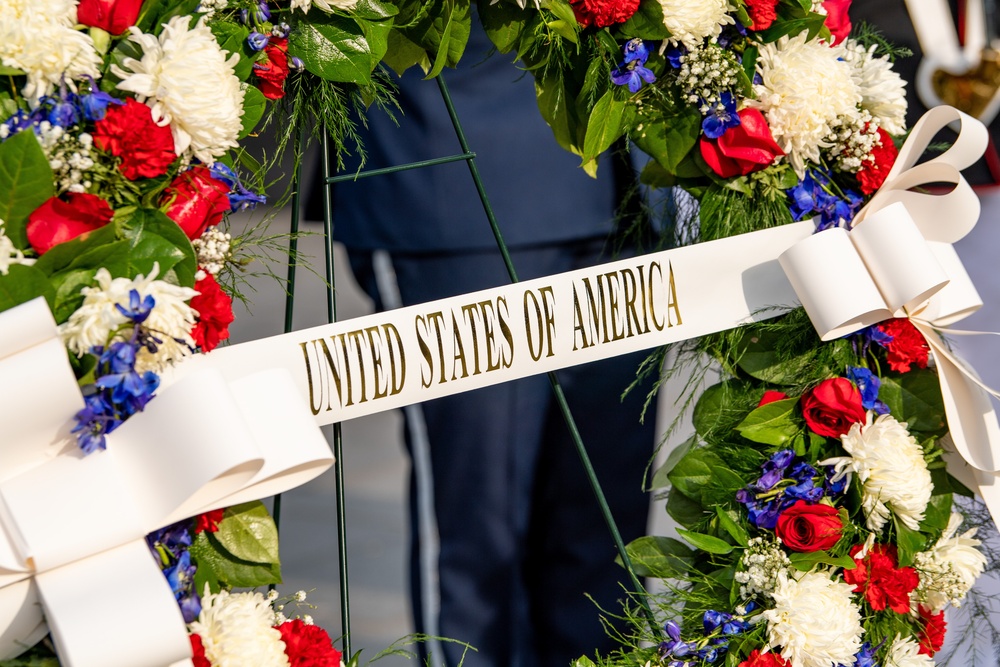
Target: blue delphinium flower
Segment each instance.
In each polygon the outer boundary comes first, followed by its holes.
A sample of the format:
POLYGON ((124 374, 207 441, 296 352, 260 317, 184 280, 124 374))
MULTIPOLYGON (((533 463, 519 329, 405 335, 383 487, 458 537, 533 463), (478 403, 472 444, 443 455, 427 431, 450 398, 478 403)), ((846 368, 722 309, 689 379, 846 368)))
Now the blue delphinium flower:
POLYGON ((111 105, 123 105, 124 101, 118 99, 102 91, 96 87, 96 84, 92 84, 90 92, 83 95, 80 99, 80 103, 81 109, 85 118, 90 121, 96 121, 103 120, 106 114, 107 108, 111 105))
POLYGON ((60 98, 47 97, 42 99, 42 103, 46 105, 49 109, 47 119, 51 125, 60 127, 65 129, 73 126, 80 122, 81 117, 81 113, 78 107, 79 102, 77 96, 73 93, 64 90, 60 98))
POLYGON ((200 598, 194 586, 194 578, 196 571, 196 565, 192 563, 189 548, 193 542, 191 531, 191 520, 188 519, 160 529, 146 536, 146 542, 157 560, 177 600, 186 623, 193 622, 201 612, 200 598))
POLYGON ((269 36, 257 31, 251 31, 247 38, 247 45, 254 51, 261 51, 269 44, 269 36))
POLYGON ((842 199, 828 191, 829 178, 820 172, 811 169, 800 182, 788 191, 791 202, 790 209, 796 222, 810 216, 817 218, 816 230, 820 231, 837 226, 848 227, 863 202, 862 197, 853 191, 846 190, 842 199))
POLYGON ((720 94, 720 101, 711 108, 702 123, 702 129, 706 137, 710 139, 718 139, 729 129, 740 125, 741 121, 736 108, 736 98, 728 91, 720 94))
POLYGON ((889 408, 884 402, 878 399, 881 381, 879 377, 873 374, 869 369, 861 367, 848 367, 847 372, 848 377, 857 387, 861 394, 863 407, 868 410, 872 410, 878 414, 885 414, 889 413, 889 408))
POLYGON ((287 38, 291 32, 291 28, 289 24, 284 22, 273 24, 271 32, 272 36, 279 38, 287 38))
POLYGON ((266 196, 252 192, 243 186, 235 172, 219 160, 210 167, 211 176, 227 184, 231 188, 228 196, 232 212, 255 208, 259 204, 266 203, 266 196))
POLYGON ((682 45, 674 46, 667 49, 664 54, 669 65, 674 69, 680 68, 683 62, 683 58, 688 52, 686 48, 682 45))
POLYGON ((641 39, 637 38, 628 41, 623 48, 624 60, 611 73, 611 80, 616 85, 627 85, 631 92, 637 92, 641 89, 643 82, 652 83, 656 80, 654 73, 644 66, 649 57, 648 48, 641 39))
POLYGON ((155 304, 155 298, 151 295, 147 295, 141 299, 137 289, 131 289, 129 295, 129 305, 127 308, 119 304, 115 304, 117 310, 123 315, 131 320, 136 324, 142 324, 147 318, 155 304))
POLYGON ((291 70, 296 71, 302 71, 305 67, 304 63, 300 58, 296 56, 292 56, 289 61, 289 66, 291 70))
POLYGON ((75 415, 76 424, 71 432, 76 434, 78 446, 87 454, 106 449, 106 435, 111 432, 121 424, 121 420, 115 415, 115 411, 109 400, 101 393, 84 396, 85 407, 75 415))
POLYGON ((869 349, 872 343, 877 344, 883 348, 887 348, 889 344, 893 341, 894 337, 884 331, 876 324, 865 328, 853 334, 849 334, 852 338, 852 342, 856 352, 863 356, 867 355, 869 349), (857 342, 859 339, 861 343, 861 349, 857 350, 857 342))
POLYGON ((834 496, 843 493, 847 483, 843 480, 832 483, 827 470, 821 473, 813 466, 803 461, 796 462, 794 450, 786 449, 774 453, 762 467, 762 476, 736 493, 736 499, 747 508, 749 523, 759 528, 774 529, 780 514, 799 499, 815 503, 825 496, 834 496))

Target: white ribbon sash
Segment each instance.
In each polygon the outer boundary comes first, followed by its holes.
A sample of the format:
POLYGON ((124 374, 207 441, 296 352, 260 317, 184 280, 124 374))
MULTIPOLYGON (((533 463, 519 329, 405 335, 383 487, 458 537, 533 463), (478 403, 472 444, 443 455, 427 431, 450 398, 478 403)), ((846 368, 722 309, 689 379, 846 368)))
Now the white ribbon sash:
POLYGON ((16 656, 51 629, 63 666, 72 667, 159 667, 190 658, 190 647, 182 617, 169 586, 145 543, 144 535, 196 514, 283 492, 315 477, 332 464, 332 454, 286 370, 270 369, 228 383, 217 370, 204 369, 161 391, 143 412, 132 417, 108 437, 108 450, 84 456, 69 433, 74 413, 84 406, 63 345, 44 301, 39 299, 0 315, 0 422, 4 427, 0 461, 0 660, 16 656))

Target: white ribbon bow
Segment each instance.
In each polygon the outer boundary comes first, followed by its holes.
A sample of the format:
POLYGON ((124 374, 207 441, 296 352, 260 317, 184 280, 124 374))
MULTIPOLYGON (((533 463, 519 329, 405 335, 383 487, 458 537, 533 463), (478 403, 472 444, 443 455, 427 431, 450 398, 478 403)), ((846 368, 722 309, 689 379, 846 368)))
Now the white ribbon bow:
POLYGON ((970 369, 946 347, 937 330, 970 315, 983 304, 952 245, 974 228, 980 213, 979 199, 959 172, 980 158, 989 140, 984 124, 954 108, 941 106, 931 110, 914 126, 883 186, 856 218, 851 232, 837 227, 820 232, 787 249, 778 259, 821 338, 830 341, 891 317, 908 317, 926 339, 938 373, 951 439, 961 460, 949 456, 949 471, 984 498, 995 521, 1000 523, 1000 428, 990 396, 997 394, 985 387, 970 369), (923 164, 914 166, 938 131, 956 121, 962 125, 958 138, 949 150, 923 164), (944 195, 910 191, 934 183, 950 183, 954 188, 944 195))
POLYGON ((201 370, 162 390, 143 412, 132 417, 109 436, 107 450, 84 457, 69 430, 83 401, 54 321, 43 299, 38 299, 0 314, 0 443, 0 660, 16 656, 51 630, 61 662, 65 667, 163 667, 191 657, 184 621, 170 587, 145 543, 145 534, 200 513, 280 493, 316 477, 333 463, 333 455, 287 370, 266 371, 229 383, 216 370, 201 370))

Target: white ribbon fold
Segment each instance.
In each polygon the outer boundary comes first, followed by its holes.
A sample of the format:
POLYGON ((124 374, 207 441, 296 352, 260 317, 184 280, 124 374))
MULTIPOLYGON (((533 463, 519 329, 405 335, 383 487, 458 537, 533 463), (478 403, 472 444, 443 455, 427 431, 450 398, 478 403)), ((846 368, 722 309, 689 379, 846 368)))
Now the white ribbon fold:
POLYGON ((851 232, 837 228, 822 231, 786 250, 778 259, 822 339, 830 341, 891 317, 908 317, 926 339, 938 373, 954 454, 949 460, 949 471, 983 497, 995 521, 1000 524, 1000 427, 991 397, 998 394, 986 387, 966 364, 949 350, 938 332, 984 305, 951 244, 965 236, 976 224, 980 210, 978 198, 959 172, 980 157, 989 140, 983 123, 951 107, 938 107, 927 113, 913 128, 882 188, 856 218, 851 232), (923 164, 915 165, 937 132, 948 124, 957 122, 962 126, 957 140, 949 150, 923 164), (911 191, 933 183, 949 183, 954 187, 945 195, 911 191))
POLYGON ((165 389, 141 413, 133 416, 108 437, 108 450, 84 457, 68 430, 83 401, 54 322, 44 300, 39 299, 0 314, 0 422, 6 430, 0 446, 0 660, 16 656, 51 629, 62 664, 68 667, 162 667, 191 657, 184 623, 170 588, 144 541, 144 535, 187 517, 289 490, 319 475, 331 465, 334 457, 287 370, 267 370, 228 383, 216 369, 202 369, 165 389))

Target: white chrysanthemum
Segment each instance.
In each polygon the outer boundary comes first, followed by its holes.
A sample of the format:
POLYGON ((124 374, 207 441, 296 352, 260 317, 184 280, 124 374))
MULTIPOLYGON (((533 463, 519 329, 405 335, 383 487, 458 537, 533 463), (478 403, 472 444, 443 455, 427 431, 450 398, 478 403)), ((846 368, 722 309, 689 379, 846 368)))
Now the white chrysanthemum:
POLYGON ((270 667, 287 667, 289 662, 285 653, 285 645, 278 630, 272 627, 273 612, 267 600, 258 592, 230 593, 224 590, 217 594, 210 594, 206 592, 201 601, 202 609, 197 620, 189 625, 190 632, 201 636, 206 657, 214 667, 245 667, 249 665, 266 665, 270 667))
POLYGON ((72 0, 0 0, 0 54, 0 61, 4 65, 26 71, 27 82, 21 93, 32 102, 50 93, 64 80, 68 86, 74 86, 74 80, 86 75, 98 77, 101 60, 89 35, 73 28, 76 22, 76 3, 72 0))
POLYGON ((907 106, 905 95, 905 83, 897 72, 892 69, 892 65, 887 56, 874 56, 875 44, 867 48, 850 38, 845 44, 845 60, 852 65, 854 78, 862 97, 862 107, 867 110, 880 121, 879 125, 892 135, 898 135, 905 132, 905 117, 907 106))
POLYGON ((97 287, 83 287, 84 302, 59 329, 68 348, 79 356, 87 353, 95 346, 105 346, 110 342, 109 337, 130 320, 116 308, 116 303, 128 308, 130 290, 135 289, 143 299, 146 295, 154 297, 154 305, 142 326, 162 341, 154 354, 142 347, 136 357, 136 370, 141 373, 147 370, 160 371, 164 366, 189 354, 194 344, 190 333, 198 315, 186 302, 199 293, 192 289, 179 286, 155 279, 159 269, 155 263, 154 267, 147 277, 140 275, 133 280, 125 278, 112 278, 107 269, 100 268, 95 275, 97 287))
POLYGON ((29 265, 33 264, 36 260, 32 258, 26 258, 21 250, 16 248, 10 238, 6 235, 4 227, 4 221, 0 218, 0 275, 7 275, 9 271, 10 266, 16 264, 22 264, 29 265))
POLYGON ((819 162, 820 148, 830 146, 824 139, 840 124, 853 121, 862 98, 854 79, 852 66, 842 59, 845 51, 842 45, 834 46, 819 40, 808 40, 806 31, 793 38, 784 37, 773 43, 761 45, 757 68, 763 83, 753 86, 758 100, 754 103, 766 116, 773 138, 785 152, 798 174, 803 175, 806 161, 819 162))
POLYGON ((291 9, 300 9, 306 14, 313 6, 324 12, 331 13, 336 10, 343 10, 345 11, 353 9, 357 4, 359 0, 292 0, 291 5, 291 9))
POLYGON ((153 117, 161 126, 169 123, 178 156, 188 152, 207 164, 213 164, 216 158, 235 146, 242 126, 244 91, 233 70, 240 57, 235 53, 227 57, 202 18, 191 28, 191 16, 176 16, 163 26, 160 36, 145 34, 132 26, 130 39, 143 49, 142 59, 126 58, 123 62, 124 69, 112 64, 112 71, 122 79, 117 88, 131 92, 151 107, 153 117))
POLYGON ((772 650, 779 653, 795 667, 829 667, 842 664, 852 664, 861 644, 862 629, 860 612, 853 600, 852 585, 832 579, 828 573, 817 571, 804 574, 799 580, 780 574, 773 594, 774 608, 762 612, 768 623, 768 642, 772 650))
POLYGON ((865 425, 856 422, 841 438, 843 447, 852 457, 840 457, 821 462, 825 465, 835 465, 840 476, 849 470, 857 473, 863 486, 862 503, 867 519, 867 528, 879 532, 889 518, 891 510, 909 529, 918 530, 933 490, 933 484, 920 446, 906 428, 906 424, 899 422, 889 414, 879 416, 873 420, 874 412, 868 411, 865 425))
POLYGON ((734 9, 728 0, 658 0, 663 10, 664 23, 671 36, 669 41, 673 43, 681 43, 691 50, 698 47, 704 39, 718 37, 724 25, 733 24, 735 20, 727 13, 734 9))
POLYGON ((935 663, 931 656, 919 653, 920 645, 910 637, 904 639, 898 634, 890 647, 888 655, 884 663, 884 667, 934 667, 935 663))
POLYGON ((952 513, 947 528, 937 542, 929 550, 916 554, 915 565, 920 575, 920 583, 914 594, 915 601, 930 609, 934 614, 944 610, 948 605, 959 606, 987 565, 987 559, 977 548, 982 542, 974 537, 978 529, 974 527, 959 535, 955 535, 963 519, 959 513, 952 513))

